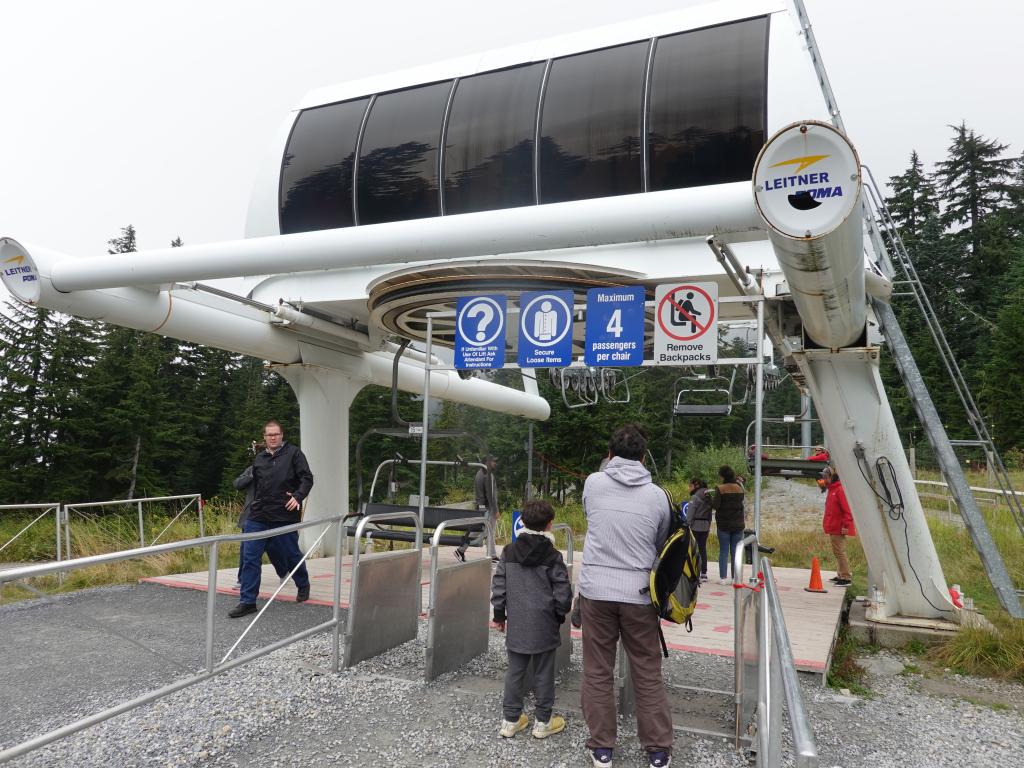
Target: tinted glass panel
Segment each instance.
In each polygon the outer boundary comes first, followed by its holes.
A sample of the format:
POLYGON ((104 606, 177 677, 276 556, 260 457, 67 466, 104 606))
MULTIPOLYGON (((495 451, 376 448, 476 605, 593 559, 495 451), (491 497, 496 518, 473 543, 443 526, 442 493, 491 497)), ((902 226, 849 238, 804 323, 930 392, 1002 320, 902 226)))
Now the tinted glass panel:
POLYGON ((377 98, 371 109, 362 142, 358 170, 358 215, 360 225, 434 216, 439 214, 438 168, 438 144, 451 83, 447 82, 382 95, 377 98))
POLYGON ((536 64, 465 78, 459 81, 449 116, 444 162, 445 176, 445 213, 453 214, 526 205, 534 203, 533 153, 536 112, 544 64, 536 64))
POLYGON ((360 126, 368 98, 301 111, 291 134, 282 163, 280 198, 280 221, 282 234, 349 226, 353 225, 352 204, 352 172, 355 148, 360 126))
POLYGON ((642 192, 641 143, 641 114, 648 42, 641 42, 555 60, 552 64, 543 104, 540 156, 541 202, 546 203, 642 192))
POLYGON ((759 18, 667 37, 657 41, 649 103, 649 154, 650 190, 659 190, 749 180, 756 157, 765 140, 767 18, 759 18))

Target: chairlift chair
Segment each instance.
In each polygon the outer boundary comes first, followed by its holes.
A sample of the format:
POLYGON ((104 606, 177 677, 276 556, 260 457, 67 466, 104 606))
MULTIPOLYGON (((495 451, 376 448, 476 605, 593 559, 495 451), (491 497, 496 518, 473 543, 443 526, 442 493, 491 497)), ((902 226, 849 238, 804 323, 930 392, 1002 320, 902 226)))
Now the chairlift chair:
POLYGON ((675 382, 686 381, 694 382, 694 385, 681 387, 677 393, 673 407, 673 415, 714 416, 727 416, 731 414, 733 406, 746 401, 746 390, 742 400, 738 402, 733 397, 733 387, 736 377, 736 370, 734 366, 730 376, 699 374, 679 377, 675 382), (694 395, 706 402, 691 402, 694 395))

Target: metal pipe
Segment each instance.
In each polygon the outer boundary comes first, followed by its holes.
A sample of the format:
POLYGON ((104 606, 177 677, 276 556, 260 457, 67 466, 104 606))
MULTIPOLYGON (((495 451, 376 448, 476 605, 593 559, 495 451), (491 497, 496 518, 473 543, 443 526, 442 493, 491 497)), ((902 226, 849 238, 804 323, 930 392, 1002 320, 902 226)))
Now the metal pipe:
POLYGON ((53 266, 52 282, 62 292, 125 286, 145 286, 210 279, 341 268, 468 258, 667 239, 710 234, 709 222, 714 222, 717 233, 760 232, 764 227, 751 200, 749 181, 480 212, 467 216, 450 216, 360 226, 86 258, 65 258, 53 266))
POLYGON ((763 558, 762 563, 768 607, 771 614, 772 628, 778 653, 777 665, 782 675, 783 687, 794 745, 794 752, 797 768, 818 768, 818 756, 813 735, 801 693, 791 646, 769 558, 763 558))
POLYGON ((210 548, 208 559, 208 584, 206 614, 206 671, 212 673, 215 665, 214 656, 214 636, 218 562, 218 545, 216 541, 210 548))
MULTIPOLYGON (((31 522, 22 529, 2 546, 0 546, 0 553, 36 523, 48 514, 52 509, 46 509, 31 522)), ((59 537, 58 539, 58 549, 59 547, 59 537)))
POLYGON ((340 522, 344 517, 340 515, 327 518, 297 523, 272 529, 268 531, 236 534, 227 534, 150 546, 142 548, 102 554, 73 559, 68 559, 60 563, 42 563, 14 568, 0 571, 0 583, 4 583, 87 567, 180 550, 210 545, 214 543, 241 542, 271 537, 333 522, 340 522))
POLYGON ((335 549, 334 580, 332 594, 332 615, 334 624, 332 636, 331 670, 336 673, 339 671, 340 659, 340 606, 341 584, 343 569, 343 550, 345 538, 345 526, 343 522, 339 522, 335 532, 335 549))
POLYGON ((566 564, 570 569, 573 565, 574 553, 574 533, 571 527, 565 523, 557 523, 552 525, 552 533, 556 530, 565 530, 567 534, 566 564))
POLYGON ((137 509, 139 528, 140 547, 145 547, 144 532, 144 524, 142 506, 141 500, 137 502, 137 509))
POLYGON ((289 323, 356 345, 361 349, 369 349, 371 345, 369 336, 336 323, 314 317, 285 304, 282 300, 272 311, 274 316, 289 323))
POLYGON ((720 246, 721 251, 728 261, 741 284, 743 288, 750 288, 753 283, 753 279, 746 271, 736 256, 731 249, 728 243, 722 242, 720 246))
MULTIPOLYGON (((764 303, 762 295, 756 303, 757 319, 757 355, 755 389, 755 440, 754 483, 754 531, 760 536, 761 490, 762 466, 761 449, 763 438, 763 427, 762 423, 763 411, 764 327, 764 303)), ((758 548, 754 547, 752 559, 753 568, 757 571, 758 561, 758 548)))
MULTIPOLYGON (((432 349, 433 317, 428 313, 425 351, 423 391, 421 449, 418 506, 419 527, 416 542, 416 549, 422 552, 422 528, 425 514, 426 472, 428 456, 429 424, 430 391, 432 363, 430 361, 433 356, 432 349)), ((422 611, 422 595, 418 601, 418 608, 422 611)))

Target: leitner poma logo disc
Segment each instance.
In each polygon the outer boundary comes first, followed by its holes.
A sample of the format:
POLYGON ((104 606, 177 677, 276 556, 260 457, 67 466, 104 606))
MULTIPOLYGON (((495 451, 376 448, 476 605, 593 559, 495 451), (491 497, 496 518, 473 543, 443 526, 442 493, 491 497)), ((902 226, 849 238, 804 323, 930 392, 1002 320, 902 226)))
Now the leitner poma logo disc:
POLYGON ((17 298, 24 302, 32 304, 38 302, 40 295, 39 274, 33 261, 22 246, 11 238, 1 238, 0 243, 0 276, 5 287, 17 298))
POLYGON ((792 124, 776 133, 761 150, 754 167, 754 184, 755 200, 760 214, 768 226, 780 233, 793 238, 815 238, 832 232, 852 213, 859 201, 861 190, 861 173, 857 153, 846 137, 831 125, 814 120, 792 124))

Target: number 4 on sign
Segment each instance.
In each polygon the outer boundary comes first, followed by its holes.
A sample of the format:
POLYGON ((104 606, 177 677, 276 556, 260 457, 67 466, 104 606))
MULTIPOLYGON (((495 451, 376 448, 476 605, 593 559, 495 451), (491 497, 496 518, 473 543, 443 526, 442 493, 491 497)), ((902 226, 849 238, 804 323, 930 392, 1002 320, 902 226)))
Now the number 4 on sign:
POLYGON ((619 338, 623 332, 623 328, 621 320, 622 316, 622 312, 621 309, 615 309, 610 317, 606 330, 609 333, 613 334, 615 338, 619 338))

